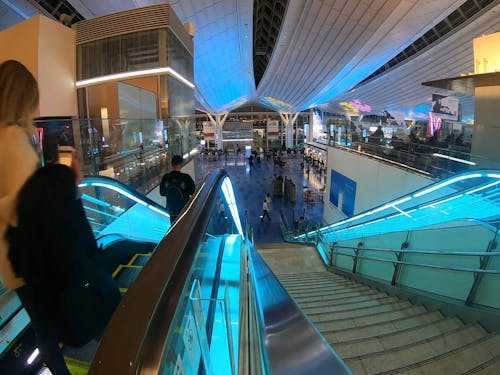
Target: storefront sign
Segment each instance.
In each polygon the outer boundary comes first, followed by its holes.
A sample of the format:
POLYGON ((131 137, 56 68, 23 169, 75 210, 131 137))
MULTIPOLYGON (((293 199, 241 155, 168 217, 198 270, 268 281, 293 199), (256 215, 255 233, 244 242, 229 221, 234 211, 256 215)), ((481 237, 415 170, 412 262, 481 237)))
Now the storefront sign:
POLYGON ((268 139, 278 139, 279 137, 279 121, 275 120, 271 120, 267 121, 267 131, 268 139))

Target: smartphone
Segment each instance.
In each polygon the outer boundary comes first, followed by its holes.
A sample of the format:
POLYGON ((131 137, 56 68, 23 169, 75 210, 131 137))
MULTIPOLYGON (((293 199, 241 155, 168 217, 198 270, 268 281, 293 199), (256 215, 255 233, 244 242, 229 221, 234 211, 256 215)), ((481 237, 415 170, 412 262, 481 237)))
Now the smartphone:
POLYGON ((71 166, 72 162, 73 154, 75 150, 73 147, 69 146, 59 146, 58 149, 58 161, 59 163, 64 165, 71 166))

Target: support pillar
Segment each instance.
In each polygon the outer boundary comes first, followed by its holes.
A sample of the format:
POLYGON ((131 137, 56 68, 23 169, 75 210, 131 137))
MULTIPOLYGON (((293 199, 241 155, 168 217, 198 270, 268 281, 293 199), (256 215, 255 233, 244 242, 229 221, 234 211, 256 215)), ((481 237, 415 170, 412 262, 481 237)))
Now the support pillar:
POLYGON ((498 120, 500 117, 500 109, 498 104, 500 101, 500 93, 499 76, 496 77, 497 82, 493 83, 488 82, 487 85, 481 85, 479 78, 475 80, 476 85, 475 90, 475 119, 474 130, 471 146, 472 159, 480 168, 491 168, 493 169, 500 168, 500 151, 499 147, 500 137, 500 129, 498 126, 498 120))
POLYGON ((223 133, 222 129, 225 122, 228 116, 229 112, 225 112, 227 113, 218 114, 214 114, 214 116, 208 114, 208 116, 212 124, 214 125, 215 129, 215 139, 216 149, 218 150, 222 150, 224 149, 223 142, 223 133))
POLYGON ((296 120, 300 112, 291 113, 287 113, 279 112, 280 117, 285 127, 285 144, 287 149, 289 148, 293 148, 293 124, 296 120))

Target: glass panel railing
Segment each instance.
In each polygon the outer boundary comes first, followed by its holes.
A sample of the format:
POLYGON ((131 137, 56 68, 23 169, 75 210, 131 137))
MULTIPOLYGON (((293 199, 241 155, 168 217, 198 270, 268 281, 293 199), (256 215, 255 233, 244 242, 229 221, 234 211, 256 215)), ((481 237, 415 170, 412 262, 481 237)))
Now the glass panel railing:
POLYGON ((385 234, 340 240, 328 248, 328 263, 339 269, 376 280, 383 283, 449 298, 471 304, 500 308, 500 304, 494 294, 489 293, 500 280, 500 253, 496 248, 498 229, 486 223, 474 220, 461 220, 444 223, 427 228, 409 231, 395 231, 385 234))
MULTIPOLYGON (((36 119, 35 126, 39 129, 39 133, 43 147, 42 161, 53 161, 57 156, 57 145, 74 146, 85 174, 112 177, 137 190, 144 194, 150 191, 159 184, 162 176, 170 170, 170 157, 175 154, 183 155, 185 159, 189 159, 197 151, 199 143, 195 136, 195 118, 188 117, 164 119, 150 118, 107 118, 104 112, 102 118, 68 118, 36 119)), ((144 114, 151 113, 148 109, 144 114)))

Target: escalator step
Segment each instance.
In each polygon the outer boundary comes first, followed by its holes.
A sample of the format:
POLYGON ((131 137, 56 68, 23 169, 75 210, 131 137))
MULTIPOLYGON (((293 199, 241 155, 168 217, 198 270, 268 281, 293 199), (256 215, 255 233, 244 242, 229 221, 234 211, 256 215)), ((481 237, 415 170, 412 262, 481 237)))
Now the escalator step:
POLYGON ((141 254, 137 253, 132 257, 128 263, 128 265, 144 266, 150 258, 151 257, 151 253, 145 254, 141 254))
POLYGON ((113 274, 113 278, 114 277, 120 289, 127 288, 133 283, 143 267, 141 266, 128 266, 120 265, 117 269, 113 274))
POLYGON ((65 357, 65 361, 69 370, 72 375, 87 375, 89 368, 89 363, 87 362, 78 360, 73 358, 65 357))

